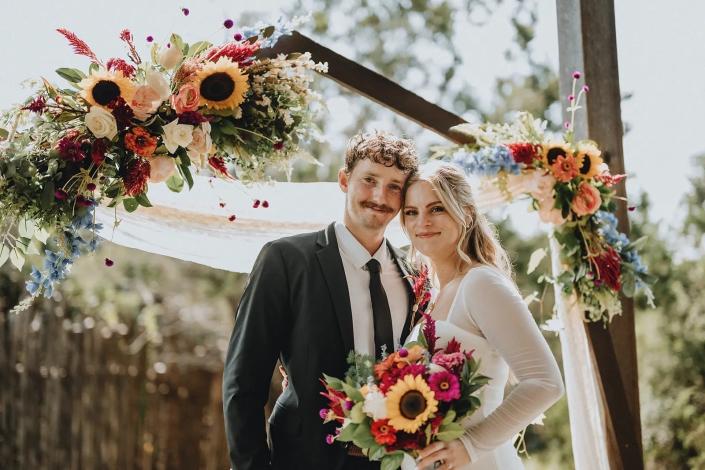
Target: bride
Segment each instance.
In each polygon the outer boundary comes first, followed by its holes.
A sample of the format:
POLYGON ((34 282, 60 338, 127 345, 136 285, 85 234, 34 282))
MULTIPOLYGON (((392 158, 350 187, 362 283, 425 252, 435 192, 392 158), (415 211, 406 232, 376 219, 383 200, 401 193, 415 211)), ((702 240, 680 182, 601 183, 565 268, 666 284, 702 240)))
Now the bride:
MULTIPOLYGON (((408 185, 402 209, 401 221, 412 243, 412 254, 417 251, 427 259, 440 287, 431 315, 436 321, 436 333, 439 337, 438 346, 444 346, 453 337, 460 342, 464 350, 474 350, 474 356, 480 360, 480 373, 492 378, 481 393, 481 407, 463 423, 466 429, 465 434, 455 441, 434 443, 422 450, 416 464, 419 469, 434 468, 459 470, 522 469, 523 465, 513 446, 513 438, 561 397, 564 390, 558 366, 546 342, 513 282, 510 262, 486 218, 477 211, 470 186, 463 173, 450 164, 426 166, 408 185), (504 390, 511 370, 518 382, 505 397, 504 390)), ((417 325, 412 337, 420 332, 417 325)))

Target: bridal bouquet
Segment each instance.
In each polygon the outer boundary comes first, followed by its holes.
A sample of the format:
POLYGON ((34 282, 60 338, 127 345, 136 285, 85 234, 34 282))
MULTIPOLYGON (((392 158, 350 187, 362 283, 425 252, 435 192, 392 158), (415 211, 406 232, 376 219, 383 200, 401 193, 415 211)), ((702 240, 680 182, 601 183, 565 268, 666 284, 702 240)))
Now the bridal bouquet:
MULTIPOLYGON (((43 78, 41 89, 21 106, 1 116, 0 125, 0 266, 9 259, 20 270, 27 255, 45 253, 44 266, 33 269, 28 286, 29 293, 51 295, 54 282, 63 279, 76 257, 97 247, 92 212, 97 205, 122 206, 129 212, 151 205, 147 193, 150 184, 164 183, 176 193, 194 184, 192 172, 204 170, 219 177, 249 181, 266 179, 266 171, 275 168, 286 170, 292 158, 301 154, 299 144, 316 135, 313 116, 319 96, 311 90, 312 71, 324 72, 327 65, 313 62, 307 52, 269 58, 258 57, 259 51, 272 45, 279 36, 290 32, 291 25, 239 29, 231 41, 221 44, 200 41, 188 44, 176 33, 159 46, 150 35, 147 39, 152 45, 146 61, 142 59, 129 29, 119 35, 127 50, 126 57, 100 58, 84 41, 68 30, 58 29, 78 54, 91 60, 86 70, 59 68, 56 73, 67 83, 58 86, 43 78)), ((226 29, 233 26, 231 19, 225 21, 226 29)))
POLYGON ((479 363, 473 357, 472 352, 462 351, 459 343, 453 339, 443 348, 436 348, 435 323, 430 315, 423 313, 424 322, 418 340, 411 342, 376 363, 372 357, 351 352, 348 360, 350 367, 343 380, 325 375, 322 381, 326 391, 321 393, 328 399, 328 407, 319 411, 325 423, 333 422, 337 424, 334 434, 329 434, 326 439, 330 445, 336 441, 350 443, 360 447, 369 460, 380 461, 382 470, 393 470, 400 467, 405 455, 414 458, 419 450, 436 441, 448 441, 458 438, 465 431, 460 422, 480 407, 480 401, 476 394, 490 379, 478 373, 479 363))

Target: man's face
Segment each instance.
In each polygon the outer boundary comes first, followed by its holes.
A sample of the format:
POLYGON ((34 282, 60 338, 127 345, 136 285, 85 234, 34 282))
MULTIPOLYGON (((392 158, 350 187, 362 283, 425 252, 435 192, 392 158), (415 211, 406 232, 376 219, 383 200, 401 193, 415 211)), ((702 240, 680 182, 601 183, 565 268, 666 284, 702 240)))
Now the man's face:
POLYGON ((339 173, 339 183, 342 190, 347 194, 346 201, 346 222, 351 224, 356 228, 367 230, 384 230, 389 222, 395 217, 401 206, 402 189, 408 175, 395 166, 388 167, 365 158, 356 164, 349 175, 342 168, 339 173))

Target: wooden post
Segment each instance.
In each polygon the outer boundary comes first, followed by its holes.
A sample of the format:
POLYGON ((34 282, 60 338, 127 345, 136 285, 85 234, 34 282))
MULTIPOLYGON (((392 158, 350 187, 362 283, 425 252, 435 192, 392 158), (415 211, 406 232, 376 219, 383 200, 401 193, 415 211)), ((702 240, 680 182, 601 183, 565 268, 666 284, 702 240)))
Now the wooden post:
MULTIPOLYGON (((624 174, 622 138, 623 130, 621 115, 614 9, 613 0, 556 0, 557 10, 561 87, 561 93, 565 99, 571 90, 573 70, 582 71, 590 88, 582 110, 578 111, 575 133, 577 138, 589 138, 598 142, 612 174, 624 174)), ((607 444, 611 468, 630 470, 644 468, 641 434, 634 313, 632 300, 622 298, 623 315, 614 319, 607 329, 598 324, 586 324, 605 406, 607 444)), ((626 204, 618 204, 617 214, 620 230, 629 234, 626 204)), ((625 186, 622 182, 617 188, 617 195, 625 197, 625 186)))

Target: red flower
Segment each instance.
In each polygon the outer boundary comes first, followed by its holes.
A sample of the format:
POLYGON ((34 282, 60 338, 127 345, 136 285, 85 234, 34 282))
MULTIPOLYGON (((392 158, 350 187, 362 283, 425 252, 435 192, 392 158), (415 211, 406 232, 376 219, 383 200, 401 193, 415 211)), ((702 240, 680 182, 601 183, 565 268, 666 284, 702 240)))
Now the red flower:
POLYGON ((527 143, 515 143, 506 145, 509 149, 515 162, 518 163, 523 163, 529 166, 533 163, 534 159, 538 158, 538 153, 541 148, 533 144, 527 143))
POLYGON ((208 162, 213 169, 222 176, 223 176, 229 179, 234 179, 233 175, 230 175, 227 169, 224 159, 221 157, 209 157, 208 162))
POLYGON ((429 377, 428 383, 430 387, 434 392, 436 398, 441 401, 449 402, 460 398, 460 385, 457 377, 453 373, 446 371, 433 374, 429 377))
POLYGON ((142 158, 138 157, 129 162, 125 170, 124 181, 125 191, 128 196, 135 196, 141 194, 146 190, 150 172, 150 165, 148 161, 142 158))
POLYGON ((626 174, 615 175, 611 175, 607 172, 596 176, 595 180, 599 181, 606 185, 607 187, 611 187, 617 184, 626 178, 626 174))
POLYGON ((209 120, 202 115, 202 114, 196 111, 189 111, 178 115, 178 124, 186 124, 196 126, 209 120))
POLYGON ((69 136, 66 136, 59 140, 57 146, 60 157, 64 160, 72 162, 81 162, 85 157, 85 153, 83 152, 81 143, 69 136))
POLYGON ((445 354, 449 354, 456 353, 461 351, 461 345, 453 336, 446 346, 445 351, 444 349, 445 354))
POLYGON ((621 258, 615 249, 608 246, 601 254, 591 258, 596 272, 596 279, 608 286, 611 289, 616 292, 620 291, 621 285, 620 279, 621 275, 621 258))
POLYGON ((92 143, 91 152, 91 158, 94 164, 98 166, 101 165, 105 158, 105 154, 107 149, 107 143, 106 139, 97 139, 92 143))
POLYGON ((555 161, 551 166, 553 174, 557 180, 564 183, 570 181, 580 173, 575 159, 571 154, 567 156, 558 156, 555 161))
POLYGON ((141 127, 135 127, 128 132, 124 137, 125 147, 136 154, 144 157, 148 157, 152 155, 156 149, 157 145, 157 138, 153 136, 145 129, 141 127))
POLYGON ((321 392, 321 395, 328 399, 328 406, 336 420, 341 423, 344 421, 344 416, 343 405, 347 400, 347 395, 344 393, 331 388, 324 382, 326 381, 321 380, 326 390, 325 392, 321 392))
POLYGON ((401 449, 408 450, 417 450, 422 448, 426 446, 426 440, 424 431, 421 430, 413 434, 402 432, 397 432, 397 441, 393 449, 387 448, 388 451, 401 449))
POLYGON ((388 424, 389 420, 386 419, 381 420, 373 421, 371 425, 371 432, 376 442, 381 445, 393 445, 396 441, 396 430, 392 426, 388 424))
POLYGON ((135 72, 135 68, 122 59, 116 58, 112 58, 108 60, 106 65, 107 69, 111 71, 120 71, 125 77, 132 78, 135 72))

